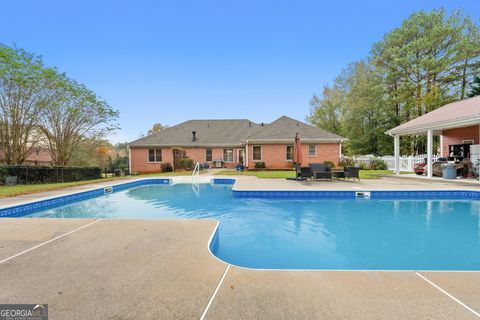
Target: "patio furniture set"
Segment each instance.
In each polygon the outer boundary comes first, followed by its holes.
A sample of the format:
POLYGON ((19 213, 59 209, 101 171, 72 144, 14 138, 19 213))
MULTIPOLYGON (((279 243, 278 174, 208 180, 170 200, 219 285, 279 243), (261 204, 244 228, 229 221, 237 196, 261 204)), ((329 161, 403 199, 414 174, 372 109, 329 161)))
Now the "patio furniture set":
POLYGON ((350 180, 350 178, 356 179, 360 180, 359 173, 360 168, 356 167, 345 167, 342 169, 331 169, 327 164, 323 163, 309 163, 308 166, 302 167, 300 165, 296 165, 296 180, 326 180, 339 179, 341 178, 350 180))

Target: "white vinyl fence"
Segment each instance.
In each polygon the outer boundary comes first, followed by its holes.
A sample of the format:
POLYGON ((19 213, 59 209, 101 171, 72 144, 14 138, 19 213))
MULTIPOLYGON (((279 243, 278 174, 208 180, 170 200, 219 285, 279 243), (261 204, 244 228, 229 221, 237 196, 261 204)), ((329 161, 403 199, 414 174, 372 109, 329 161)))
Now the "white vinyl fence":
MULTIPOLYGON (((415 156, 400 156, 400 171, 413 171, 416 164, 420 163, 424 163, 425 159, 428 155, 419 155, 415 156)), ((352 156, 353 161, 357 164, 364 163, 367 167, 370 163, 370 161, 376 157, 372 155, 361 155, 357 156, 352 156)), ((394 156, 383 156, 378 158, 382 159, 387 165, 388 169, 395 170, 395 161, 394 156)), ((437 155, 432 156, 432 161, 435 161, 440 157, 437 155)))

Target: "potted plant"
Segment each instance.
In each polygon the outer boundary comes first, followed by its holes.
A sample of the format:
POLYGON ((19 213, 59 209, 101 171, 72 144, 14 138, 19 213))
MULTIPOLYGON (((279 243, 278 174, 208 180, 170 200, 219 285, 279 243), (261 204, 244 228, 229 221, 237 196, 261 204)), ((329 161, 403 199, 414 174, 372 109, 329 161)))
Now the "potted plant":
POLYGON ((424 168, 426 164, 424 163, 418 163, 420 164, 415 164, 414 168, 414 172, 418 175, 423 175, 425 173, 425 169, 424 168))

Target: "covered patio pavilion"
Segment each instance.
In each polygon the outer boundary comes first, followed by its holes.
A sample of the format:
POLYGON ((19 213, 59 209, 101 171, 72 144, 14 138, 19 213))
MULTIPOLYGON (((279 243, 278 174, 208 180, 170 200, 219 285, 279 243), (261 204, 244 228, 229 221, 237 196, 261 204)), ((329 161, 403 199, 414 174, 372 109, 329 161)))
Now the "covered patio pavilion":
MULTIPOLYGON (((480 144, 480 96, 451 103, 437 109, 387 131, 388 134, 394 137, 395 174, 400 174, 400 137, 411 135, 427 135, 427 178, 433 177, 432 163, 433 147, 433 136, 437 134, 440 138, 440 157, 451 157, 452 146, 465 145, 475 145, 480 144)), ((474 163, 478 160, 472 158, 470 153, 462 155, 466 158, 469 158, 474 163)))

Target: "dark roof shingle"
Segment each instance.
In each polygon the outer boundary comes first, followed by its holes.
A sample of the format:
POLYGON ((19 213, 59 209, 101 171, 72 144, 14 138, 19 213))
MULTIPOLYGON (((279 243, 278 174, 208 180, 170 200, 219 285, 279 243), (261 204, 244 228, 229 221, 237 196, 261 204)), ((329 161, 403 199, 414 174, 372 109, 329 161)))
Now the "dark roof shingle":
POLYGON ((270 141, 273 143, 277 140, 293 142, 297 132, 302 140, 320 142, 338 142, 344 139, 340 136, 321 129, 287 117, 283 116, 269 124, 260 125, 246 119, 216 120, 190 120, 141 138, 130 143, 129 147, 203 147, 207 146, 218 147, 228 147, 241 146, 243 141, 270 141), (196 142, 192 138, 192 131, 196 131, 196 142))
POLYGON ((252 122, 246 119, 233 119, 229 120, 189 120, 174 126, 141 138, 130 143, 129 147, 176 147, 213 146, 240 146, 245 137, 257 130, 259 125, 252 122), (196 141, 192 141, 192 131, 196 131, 196 141))
POLYGON ((295 137, 296 133, 298 133, 301 140, 320 141, 340 141, 344 139, 343 137, 319 128, 285 116, 282 116, 273 122, 265 126, 248 136, 246 140, 250 141, 283 140, 289 139, 293 141, 295 137))

